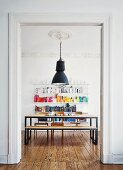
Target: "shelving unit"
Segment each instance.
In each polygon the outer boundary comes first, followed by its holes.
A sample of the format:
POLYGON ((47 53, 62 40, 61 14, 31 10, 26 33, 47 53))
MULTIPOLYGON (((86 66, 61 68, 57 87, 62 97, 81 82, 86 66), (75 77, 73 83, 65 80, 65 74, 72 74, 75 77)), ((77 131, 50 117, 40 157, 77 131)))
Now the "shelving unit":
POLYGON ((87 105, 88 103, 88 84, 74 85, 68 85, 60 87, 52 85, 43 85, 38 84, 34 85, 34 97, 35 111, 41 111, 45 112, 59 111, 72 112, 76 112, 76 105, 82 104, 81 105, 87 105))

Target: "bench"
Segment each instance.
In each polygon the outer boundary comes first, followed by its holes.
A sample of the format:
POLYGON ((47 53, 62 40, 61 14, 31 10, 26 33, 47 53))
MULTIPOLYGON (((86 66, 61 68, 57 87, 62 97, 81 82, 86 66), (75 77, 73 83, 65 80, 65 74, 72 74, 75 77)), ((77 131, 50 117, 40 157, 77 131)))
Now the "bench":
POLYGON ((90 138, 91 138, 93 143, 96 144, 97 144, 98 140, 98 129, 94 126, 26 126, 25 129, 25 144, 28 144, 29 142, 30 139, 31 141, 31 137, 29 132, 33 130, 35 131, 36 130, 52 130, 50 131, 54 130, 52 131, 57 130, 89 130, 90 132, 90 138))

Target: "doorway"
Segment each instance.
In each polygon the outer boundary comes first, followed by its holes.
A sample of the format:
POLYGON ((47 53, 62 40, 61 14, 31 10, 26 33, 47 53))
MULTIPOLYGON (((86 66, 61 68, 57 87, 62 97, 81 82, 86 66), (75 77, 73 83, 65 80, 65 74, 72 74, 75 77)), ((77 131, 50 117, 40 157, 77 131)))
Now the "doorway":
MULTIPOLYGON (((61 56, 65 62, 65 74, 68 75, 69 85, 74 87, 71 91, 71 94, 68 94, 68 97, 72 97, 72 100, 74 100, 74 103, 70 102, 68 110, 72 110, 74 106, 77 112, 81 111, 83 113, 91 113, 98 116, 98 126, 100 130, 100 59, 100 55, 101 45, 100 47, 101 31, 102 27, 100 26, 58 26, 54 25, 50 26, 27 26, 23 25, 25 26, 21 26, 21 50, 22 76, 21 81, 22 79, 21 98, 22 108, 21 110, 22 114, 21 125, 21 129, 24 130, 24 118, 28 113, 33 114, 41 112, 43 110, 49 111, 54 109, 56 110, 65 108, 65 104, 56 103, 34 102, 34 94, 38 92, 40 97, 51 97, 55 97, 55 92, 47 91, 45 88, 49 89, 51 84, 52 79, 55 72, 56 62, 59 58, 60 54, 59 43, 60 41, 49 36, 49 32, 62 31, 69 33, 70 38, 66 40, 62 40, 61 56), (77 96, 81 98, 82 97, 87 97, 88 102, 77 103, 76 98, 77 96), (81 88, 78 96, 75 91, 76 87, 81 88)), ((67 95, 63 93, 62 95, 67 95)))
POLYGON ((21 124, 19 120, 21 120, 21 85, 20 87, 21 81, 20 77, 21 71, 21 56, 20 52, 21 52, 20 40, 21 36, 20 32, 21 28, 22 25, 29 26, 34 26, 32 25, 39 26, 51 26, 55 25, 60 26, 100 26, 101 28, 101 87, 100 89, 101 109, 101 159, 103 163, 104 163, 109 160, 105 160, 104 155, 105 157, 104 152, 108 150, 109 154, 110 153, 109 144, 109 138, 107 138, 107 133, 111 133, 109 132, 104 130, 104 126, 105 128, 107 126, 106 121, 109 121, 109 114, 105 115, 107 114, 109 110, 109 105, 107 108, 107 102, 109 102, 109 98, 107 98, 107 94, 109 94, 108 88, 109 82, 108 75, 105 73, 104 68, 109 72, 109 68, 108 67, 109 61, 107 56, 108 52, 108 41, 107 43, 108 37, 104 34, 108 33, 107 24, 107 19, 101 18, 100 17, 100 21, 96 20, 96 17, 83 17, 81 14, 80 16, 74 15, 74 17, 70 16, 69 15, 66 19, 61 15, 55 17, 53 14, 52 18, 48 15, 44 16, 42 15, 38 15, 37 19, 33 14, 32 17, 26 14, 26 18, 24 15, 15 15, 17 16, 10 15, 10 61, 9 65, 10 73, 9 77, 10 81, 9 90, 10 93, 9 108, 9 157, 8 162, 15 163, 19 162, 21 157, 21 124), (14 36, 14 42, 12 42, 12 36, 14 36), (18 56, 12 56, 13 52, 18 56), (13 74, 13 69, 17 71, 13 74), (105 143, 103 142, 104 138, 107 142, 105 143), (14 27, 14 31, 16 30, 17 31, 13 33, 13 29, 14 27), (103 33, 104 29, 107 32, 103 33), (104 51, 104 46, 106 46, 106 48, 104 51), (17 128, 16 130, 14 127, 15 125, 17 128), (76 18, 77 20, 79 22, 76 22, 76 18), (14 68, 11 66, 14 65, 14 68), (60 23, 59 21, 60 18, 60 23))

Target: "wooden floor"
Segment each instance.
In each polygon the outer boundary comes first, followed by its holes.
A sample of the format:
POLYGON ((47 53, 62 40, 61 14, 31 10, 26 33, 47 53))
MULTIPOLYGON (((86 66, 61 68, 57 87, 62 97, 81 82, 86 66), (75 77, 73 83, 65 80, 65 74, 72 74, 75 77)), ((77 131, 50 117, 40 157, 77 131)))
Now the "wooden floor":
POLYGON ((63 136, 61 131, 55 131, 54 136, 51 137, 51 135, 49 132, 49 136, 47 139, 47 133, 45 132, 38 132, 38 133, 37 137, 32 136, 32 141, 29 145, 24 145, 24 134, 22 134, 22 158, 20 163, 16 165, 0 165, 0 170, 123 170, 123 165, 104 165, 100 163, 100 150, 99 145, 93 145, 90 140, 88 132, 76 131, 64 131, 63 136))

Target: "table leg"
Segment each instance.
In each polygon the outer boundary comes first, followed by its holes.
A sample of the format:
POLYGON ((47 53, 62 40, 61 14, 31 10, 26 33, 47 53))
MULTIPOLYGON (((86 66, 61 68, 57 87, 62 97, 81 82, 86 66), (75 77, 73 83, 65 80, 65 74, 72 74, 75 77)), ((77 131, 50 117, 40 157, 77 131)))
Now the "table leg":
POLYGON ((95 143, 98 144, 98 117, 96 117, 96 127, 97 129, 95 131, 95 143))
POLYGON ((27 145, 29 142, 29 138, 30 140, 29 133, 29 129, 27 129, 27 145))
POLYGON ((91 130, 91 139, 94 140, 94 130, 91 130))
MULTIPOLYGON (((92 140, 92 130, 90 130, 90 137, 92 140)), ((92 126, 92 118, 90 118, 90 126, 92 126)))
POLYGON ((96 136, 92 139, 94 144, 97 145, 98 143, 98 117, 96 117, 96 124, 95 135, 93 136, 96 136))
POLYGON ((27 124, 27 118, 25 116, 25 137, 24 142, 26 145, 27 141, 27 132, 26 128, 27 124))
POLYGON ((27 130, 25 128, 25 135, 24 142, 26 146, 27 140, 27 131, 26 133, 27 130))
MULTIPOLYGON (((30 126, 32 126, 32 118, 30 118, 30 126)), ((31 128, 30 130, 30 141, 31 139, 31 128)))
POLYGON ((97 146, 98 142, 98 130, 95 130, 95 143, 97 146))

